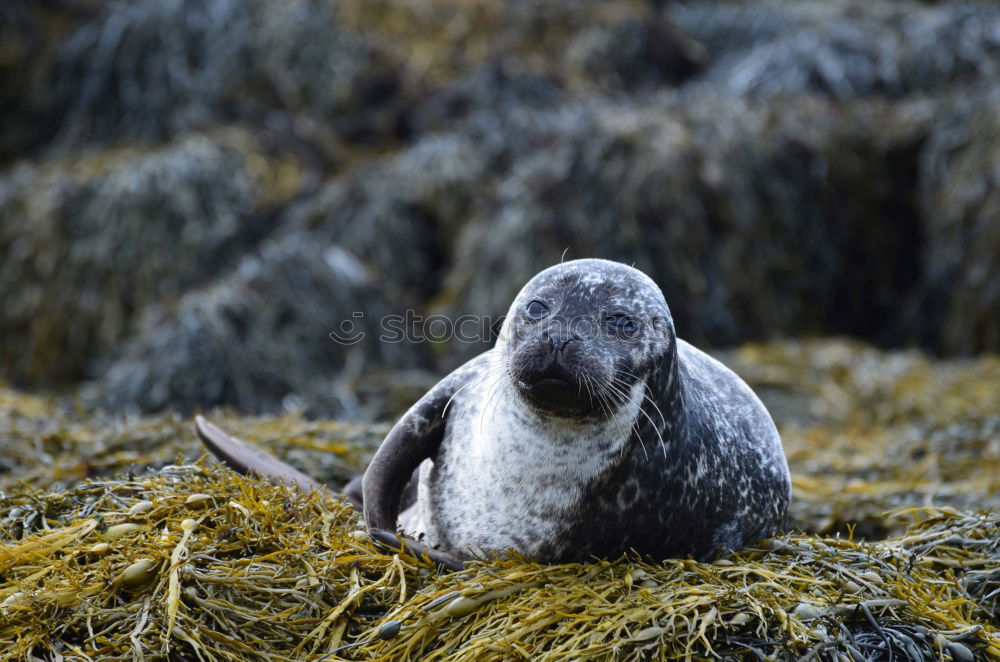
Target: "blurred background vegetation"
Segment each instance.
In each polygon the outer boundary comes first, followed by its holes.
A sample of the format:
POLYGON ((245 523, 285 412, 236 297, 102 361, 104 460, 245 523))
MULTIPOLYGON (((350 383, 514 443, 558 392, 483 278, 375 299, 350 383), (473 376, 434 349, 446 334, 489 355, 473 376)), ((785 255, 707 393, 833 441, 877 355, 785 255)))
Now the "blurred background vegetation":
POLYGON ((0 17, 0 378, 21 389, 79 393, 85 405, 132 413, 230 406, 250 414, 297 410, 321 417, 384 418, 399 408, 372 394, 403 387, 413 392, 488 345, 467 343, 378 343, 379 317, 391 313, 500 315, 529 276, 562 258, 597 256, 634 263, 662 285, 682 337, 708 348, 803 336, 848 335, 887 349, 916 348, 934 355, 960 357, 1000 351, 1000 7, 994 3, 909 1, 609 2, 590 0, 6 0, 0 17), (357 311, 370 339, 349 348, 327 338, 357 311))
POLYGON ((445 659, 476 659, 517 621, 540 622, 547 630, 503 652, 535 659, 599 650, 623 660, 697 655, 789 659, 1000 659, 1000 268, 1000 4, 991 1, 829 0, 0 0, 0 553, 0 648, 11 659, 134 659, 207 646, 221 659, 301 659, 303 648, 373 657, 416 648, 445 659), (375 635, 442 593, 496 582, 501 566, 441 578, 373 547, 338 500, 310 501, 212 467, 177 467, 202 455, 188 415, 206 409, 224 428, 280 456, 335 488, 362 471, 393 419, 442 375, 489 343, 379 343, 379 318, 392 314, 501 316, 524 281, 565 255, 632 262, 661 284, 681 335, 727 362, 760 394, 778 424, 794 481, 789 527, 810 537, 787 537, 731 569, 674 560, 649 566, 619 559, 606 580, 572 566, 556 569, 515 562, 515 576, 542 572, 549 584, 462 619, 409 621, 395 640, 375 635), (191 546, 181 622, 170 640, 165 582, 173 543, 191 546), (163 561, 144 588, 123 594, 114 579, 150 558, 163 561), (131 537, 92 547, 96 518, 139 531, 131 537), (369 337, 350 347, 329 339, 348 319, 369 337), (229 584, 251 568, 279 588, 229 584), (755 596, 746 584, 762 567, 774 580, 755 596), (178 520, 198 516, 199 535, 179 538, 178 520), (193 516, 191 498, 214 507, 193 516))

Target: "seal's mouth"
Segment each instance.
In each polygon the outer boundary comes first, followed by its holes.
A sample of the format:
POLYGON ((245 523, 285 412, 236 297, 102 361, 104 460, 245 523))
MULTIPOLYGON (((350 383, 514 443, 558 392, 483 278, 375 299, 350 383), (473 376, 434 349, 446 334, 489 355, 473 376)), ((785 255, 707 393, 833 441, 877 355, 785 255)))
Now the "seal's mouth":
POLYGON ((590 403, 587 390, 582 387, 576 378, 563 369, 556 366, 540 373, 517 380, 517 389, 529 403, 538 409, 556 414, 573 414, 589 409, 590 403))
POLYGON ((557 377, 546 377, 540 379, 529 385, 524 385, 528 388, 568 388, 572 385, 568 380, 557 377))

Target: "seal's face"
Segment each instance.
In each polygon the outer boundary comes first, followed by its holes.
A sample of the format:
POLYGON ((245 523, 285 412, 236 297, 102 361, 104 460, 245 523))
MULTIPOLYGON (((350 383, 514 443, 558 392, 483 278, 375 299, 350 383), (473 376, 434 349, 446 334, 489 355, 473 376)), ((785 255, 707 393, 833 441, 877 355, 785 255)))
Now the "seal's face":
POLYGON ((509 311, 498 344, 507 374, 518 396, 530 407, 543 415, 576 419, 607 419, 632 398, 635 385, 648 379, 653 368, 662 368, 673 353, 674 335, 670 314, 659 288, 644 274, 623 264, 601 260, 576 260, 551 267, 537 275, 520 292, 509 311))

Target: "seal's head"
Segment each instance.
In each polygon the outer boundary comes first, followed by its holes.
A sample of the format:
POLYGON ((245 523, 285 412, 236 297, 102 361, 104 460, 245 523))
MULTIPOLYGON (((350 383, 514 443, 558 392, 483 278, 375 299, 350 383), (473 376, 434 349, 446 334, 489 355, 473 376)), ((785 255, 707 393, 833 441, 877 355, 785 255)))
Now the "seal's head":
POLYGON ((608 419, 629 400, 635 384, 653 379, 672 364, 676 345, 672 319, 661 290, 646 274, 624 264, 598 259, 583 259, 561 263, 539 273, 526 284, 515 299, 504 322, 497 345, 503 366, 518 396, 532 409, 546 416, 579 419, 608 419))

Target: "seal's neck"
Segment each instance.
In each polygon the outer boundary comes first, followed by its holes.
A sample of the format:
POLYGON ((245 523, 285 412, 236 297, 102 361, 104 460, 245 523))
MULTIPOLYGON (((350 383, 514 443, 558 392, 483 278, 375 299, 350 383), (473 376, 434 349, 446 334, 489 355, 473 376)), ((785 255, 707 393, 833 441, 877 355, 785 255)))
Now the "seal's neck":
MULTIPOLYGON (((668 361, 664 362, 659 374, 651 374, 648 380, 650 386, 647 394, 652 390, 658 391, 651 398, 656 404, 644 399, 643 410, 652 420, 644 420, 645 423, 655 429, 657 440, 667 447, 680 441, 675 431, 683 429, 687 415, 684 400, 684 390, 680 372, 679 359, 676 349, 676 339, 668 361)), ((647 419, 641 413, 640 418, 647 419)))

